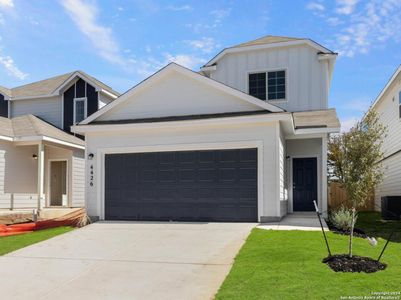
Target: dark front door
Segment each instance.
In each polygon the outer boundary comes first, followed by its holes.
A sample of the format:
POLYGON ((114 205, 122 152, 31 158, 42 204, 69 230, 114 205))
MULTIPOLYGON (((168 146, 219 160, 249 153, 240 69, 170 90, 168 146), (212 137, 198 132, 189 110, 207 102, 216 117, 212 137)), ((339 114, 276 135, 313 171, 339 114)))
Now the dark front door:
POLYGON ((293 161, 293 211, 313 211, 314 207, 313 200, 317 200, 317 158, 294 158, 293 161))
POLYGON ((253 222, 257 221, 257 149, 231 149, 224 150, 190 151, 118 154, 106 154, 105 159, 105 218, 111 220, 144 220, 167 221, 171 220, 180 221, 226 221, 253 222))

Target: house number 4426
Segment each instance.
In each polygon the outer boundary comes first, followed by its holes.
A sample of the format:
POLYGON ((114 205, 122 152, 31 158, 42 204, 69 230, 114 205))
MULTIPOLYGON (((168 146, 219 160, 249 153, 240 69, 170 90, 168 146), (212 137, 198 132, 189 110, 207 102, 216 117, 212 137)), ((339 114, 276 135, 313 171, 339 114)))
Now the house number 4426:
POLYGON ((92 164, 90 166, 90 175, 89 173, 90 179, 90 186, 92 186, 95 184, 93 183, 94 177, 94 168, 92 164))

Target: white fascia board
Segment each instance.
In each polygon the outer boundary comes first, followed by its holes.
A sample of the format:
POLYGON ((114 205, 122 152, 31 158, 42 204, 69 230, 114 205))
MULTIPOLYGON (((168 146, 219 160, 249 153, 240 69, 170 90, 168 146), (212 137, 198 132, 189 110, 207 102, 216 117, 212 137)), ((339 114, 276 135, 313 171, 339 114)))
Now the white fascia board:
POLYGON ((340 127, 330 128, 325 127, 323 128, 311 128, 295 129, 295 135, 311 134, 315 134, 326 133, 324 134, 333 133, 339 133, 341 128, 340 127))
POLYGON ((48 94, 46 95, 29 96, 17 97, 8 99, 11 101, 26 100, 32 100, 44 98, 48 98, 56 96, 58 96, 58 94, 48 94))
POLYGON ((44 136, 28 136, 26 137, 16 137, 12 140, 15 142, 36 142, 45 141, 55 143, 61 145, 79 149, 85 149, 85 146, 80 145, 64 141, 55 138, 44 136))
POLYGON ((0 135, 0 140, 8 141, 12 141, 15 140, 11 137, 0 135))
POLYGON ((305 44, 310 46, 316 49, 321 52, 326 52, 330 51, 330 50, 312 41, 312 40, 305 39, 301 40, 282 42, 268 44, 252 45, 248 46, 236 47, 227 48, 222 51, 213 58, 207 63, 203 66, 206 67, 211 66, 219 60, 225 55, 231 53, 236 53, 250 51, 267 49, 281 47, 301 45, 305 44))
POLYGON ((175 63, 170 63, 152 75, 129 90, 114 101, 105 106, 81 122, 80 123, 81 125, 85 125, 96 119, 103 114, 112 109, 121 103, 125 102, 128 99, 152 84, 163 76, 167 76, 170 72, 175 71, 187 76, 193 79, 206 84, 238 98, 272 112, 283 112, 284 110, 276 106, 253 97, 243 92, 223 84, 215 80, 206 77, 186 68, 175 63))
MULTIPOLYGON (((396 77, 401 73, 401 64, 393 74, 392 76, 384 87, 371 105, 369 109, 370 110, 374 108, 389 88, 391 84, 395 81, 396 77)), ((367 115, 365 114, 363 118, 367 115)))
POLYGON ((292 122, 292 115, 289 113, 278 113, 276 114, 270 114, 262 116, 261 115, 253 116, 247 116, 225 117, 210 119, 186 120, 162 122, 142 123, 109 124, 79 125, 72 126, 71 131, 75 133, 82 134, 90 132, 100 132, 123 131, 133 129, 142 129, 175 128, 179 128, 199 126, 227 125, 234 124, 265 123, 282 121, 287 122, 292 122))
POLYGON ((200 68, 201 71, 204 72, 208 72, 215 71, 217 70, 217 66, 215 65, 211 65, 213 66, 205 66, 200 68))
POLYGON ((114 99, 118 98, 118 96, 112 93, 111 93, 108 91, 104 89, 100 90, 99 92, 109 97, 114 99))

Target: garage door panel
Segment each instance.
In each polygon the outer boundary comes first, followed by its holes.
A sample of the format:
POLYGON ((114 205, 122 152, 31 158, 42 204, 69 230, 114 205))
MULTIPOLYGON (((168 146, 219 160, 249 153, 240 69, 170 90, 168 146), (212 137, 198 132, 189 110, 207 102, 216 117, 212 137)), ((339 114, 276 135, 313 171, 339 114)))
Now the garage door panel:
POLYGON ((147 153, 115 154, 108 154, 105 158, 105 219, 144 220, 163 220, 192 221, 257 221, 257 149, 235 149, 233 150, 211 150, 147 153))

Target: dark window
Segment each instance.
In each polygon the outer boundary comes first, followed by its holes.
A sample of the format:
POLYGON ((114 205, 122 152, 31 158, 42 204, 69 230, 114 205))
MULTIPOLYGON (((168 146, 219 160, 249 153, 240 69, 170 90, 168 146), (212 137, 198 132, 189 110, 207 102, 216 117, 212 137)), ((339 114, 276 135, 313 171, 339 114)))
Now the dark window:
POLYGON ((262 100, 281 100, 286 98, 286 86, 285 71, 281 70, 277 71, 259 73, 255 73, 249 74, 249 94, 253 96, 262 100))
POLYGON ((266 100, 266 73, 252 73, 254 74, 249 74, 249 94, 253 96, 262 100, 266 100))
POLYGON ((274 71, 272 72, 268 72, 268 100, 277 100, 284 99, 286 98, 285 77, 285 71, 274 71))

